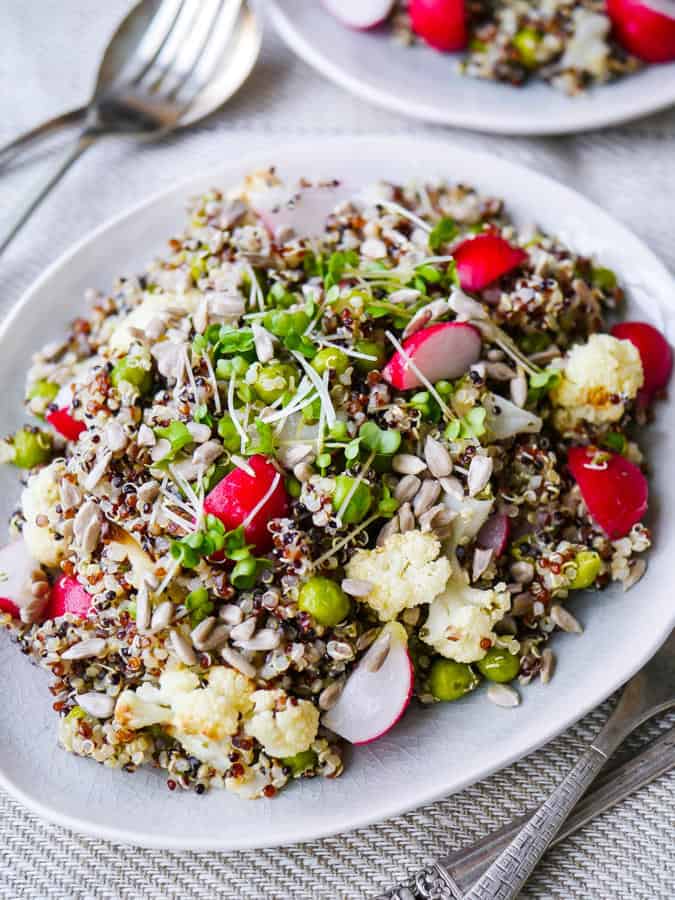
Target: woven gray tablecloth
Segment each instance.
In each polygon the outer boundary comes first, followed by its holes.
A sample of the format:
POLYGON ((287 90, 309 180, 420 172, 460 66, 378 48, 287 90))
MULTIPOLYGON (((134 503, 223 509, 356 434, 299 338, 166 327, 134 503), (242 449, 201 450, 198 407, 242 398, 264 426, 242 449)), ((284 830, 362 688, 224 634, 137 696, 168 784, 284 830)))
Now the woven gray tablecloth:
MULTIPOLYGON (((369 107, 322 80, 288 52, 276 36, 268 32, 261 61, 249 83, 223 114, 189 135, 143 150, 117 141, 100 146, 85 156, 0 261, 0 314, 4 312, 49 262, 90 229, 144 196, 230 156, 309 134, 342 134, 372 132, 429 134, 485 149, 544 171, 584 192, 629 225, 675 269, 675 110, 614 130, 572 138, 540 139, 495 138, 424 126, 369 107)), ((465 844, 543 799, 607 715, 608 704, 547 747, 461 794, 385 823, 342 836, 280 850, 204 854, 135 850, 81 837, 37 820, 0 791, 0 900, 158 900, 363 897, 403 877, 446 850, 465 844)), ((129 6, 128 0, 4 0, 0 5, 0 143, 39 120, 86 99, 97 58, 110 31, 129 6)), ((549 853, 522 896, 587 900, 626 898, 665 900, 675 893, 675 776, 673 772, 593 823, 549 853)), ((0 224, 49 160, 39 160, 0 178, 0 224)), ((675 721, 673 716, 647 725, 629 746, 635 747, 675 721)))

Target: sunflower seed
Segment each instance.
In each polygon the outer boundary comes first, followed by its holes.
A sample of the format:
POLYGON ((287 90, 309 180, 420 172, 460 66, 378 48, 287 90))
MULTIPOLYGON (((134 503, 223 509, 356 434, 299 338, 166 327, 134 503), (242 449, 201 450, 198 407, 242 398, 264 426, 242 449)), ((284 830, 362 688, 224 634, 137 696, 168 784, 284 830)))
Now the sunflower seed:
POLYGON ((404 288, 396 291, 389 295, 389 302, 395 304, 407 304, 414 303, 421 295, 419 290, 407 288, 404 288))
POLYGON ((59 488, 59 492, 61 504, 64 510, 78 507, 82 499, 81 491, 71 482, 65 478, 60 482, 59 488))
POLYGON ((83 557, 88 558, 97 545, 101 533, 102 513, 97 504, 89 500, 82 505, 74 519, 73 531, 74 539, 80 550, 83 557))
POLYGON ((304 461, 297 464, 293 467, 293 473, 297 480, 303 483, 309 482, 314 472, 311 465, 308 462, 304 461))
POLYGON ((467 482, 470 496, 474 496, 482 491, 488 485, 493 469, 493 462, 491 457, 481 455, 473 456, 469 469, 467 482))
POLYGON ((433 506, 441 493, 441 487, 440 482, 430 479, 423 482, 421 487, 413 502, 413 510, 416 517, 420 516, 433 506))
POLYGON ((116 702, 114 698, 100 692, 92 691, 77 696, 77 703, 84 711, 96 718, 103 719, 109 719, 113 714, 116 702))
POLYGON ((405 475, 398 483, 394 491, 394 498, 401 503, 411 501, 418 491, 421 485, 420 479, 415 475, 405 475))
POLYGON ((472 581, 478 580, 486 570, 490 564, 493 554, 493 549, 476 548, 473 555, 472 572, 472 581))
POLYGON ((488 699, 496 705, 501 707, 508 708, 517 707, 520 703, 520 697, 517 691, 513 688, 504 684, 493 683, 488 688, 487 693, 488 699))
POLYGON ((550 648, 546 648, 542 653, 542 661, 540 673, 541 681, 544 683, 548 683, 551 679, 554 673, 555 667, 555 656, 553 652, 550 648))
POLYGON ((262 629, 249 640, 241 640, 236 643, 244 650, 253 651, 269 650, 277 648, 280 645, 282 636, 280 631, 267 628, 262 629))
POLYGON ((321 709, 325 711, 329 710, 335 705, 341 694, 344 688, 344 681, 335 681, 324 689, 319 696, 318 700, 318 704, 321 709))
POLYGON ((188 666, 194 666, 197 662, 197 657, 194 650, 183 635, 177 630, 170 631, 170 641, 175 654, 181 662, 188 666))
POLYGON ((386 633, 377 639, 371 647, 364 658, 363 663, 365 670, 371 673, 375 673, 380 670, 390 652, 391 640, 390 633, 386 633))
POLYGON ((445 528, 455 517, 455 513, 449 510, 441 503, 434 506, 424 512, 418 519, 421 531, 425 533, 436 528, 445 528))
POLYGON ((189 422, 186 427, 195 443, 203 444, 211 437, 211 430, 208 425, 195 422, 189 422))
POLYGON ((230 636, 233 641, 248 641, 253 635, 256 629, 257 622, 255 617, 249 617, 249 618, 232 628, 230 636))
POLYGON ((128 442, 128 437, 122 426, 117 421, 111 421, 105 428, 104 436, 105 442, 109 450, 114 453, 124 450, 128 442))
POLYGON ((207 639, 213 630, 216 622, 216 616, 208 616, 193 629, 190 636, 193 644, 198 650, 204 650, 203 642, 207 639))
POLYGON ((577 619, 567 610, 558 604, 554 604, 551 608, 550 613, 551 620, 560 628, 565 632, 574 633, 583 633, 583 628, 577 619))
POLYGON ((341 586, 344 592, 352 596, 359 597, 367 596, 373 590, 374 586, 370 581, 357 579, 347 579, 342 580, 341 586))
POLYGON ((395 472, 405 475, 418 475, 426 469, 426 464, 415 455, 402 453, 394 456, 392 460, 392 466, 395 472))
POLYGON ((239 625, 243 620, 243 613, 240 607, 233 604, 229 604, 222 607, 219 612, 219 618, 230 625, 239 625))
POLYGON ((151 631, 156 632, 162 630, 170 625, 173 619, 174 611, 174 604, 170 601, 166 600, 159 604, 154 611, 151 620, 151 631))
POLYGON ((287 449, 279 455, 285 467, 291 469, 298 464, 304 461, 308 461, 308 457, 313 456, 314 451, 312 445, 308 444, 298 444, 287 449))
POLYGON ((216 650, 223 646, 227 641, 231 631, 230 626, 224 625, 220 625, 213 629, 207 638, 203 640, 199 649, 203 651, 209 651, 216 650))
POLYGON ((150 447, 154 446, 156 442, 156 438, 153 431, 147 425, 143 424, 139 428, 137 436, 137 444, 140 446, 146 446, 150 447))
POLYGON ((136 627, 138 632, 142 634, 146 632, 150 626, 152 611, 147 585, 143 581, 137 591, 136 602, 136 627))
POLYGON ((528 386, 526 378, 523 371, 519 366, 517 376, 511 380, 509 385, 511 398, 512 400, 518 407, 523 408, 527 402, 528 386))
POLYGON ((632 587, 643 577, 647 567, 646 561, 642 559, 638 559, 633 564, 630 569, 629 575, 623 580, 623 587, 624 591, 628 591, 632 587))
POLYGON ((464 490, 460 481, 456 477, 452 476, 450 477, 446 477, 439 479, 444 492, 453 497, 461 500, 464 496, 464 490))
POLYGON ((229 646, 225 646, 220 651, 223 660, 233 668, 250 678, 256 677, 256 668, 240 653, 229 646))
POLYGON ((216 440, 208 440, 197 447, 192 456, 191 460, 194 465, 205 470, 223 454, 223 446, 216 440))
POLYGON ((509 381, 517 376, 516 371, 506 364, 502 362, 488 362, 486 365, 486 374, 491 378, 497 381, 509 381))
POLYGON ((256 353, 258 360, 262 363, 269 362, 274 356, 274 342, 272 336, 263 326, 254 321, 252 328, 256 353))
POLYGON ((152 448, 150 455, 153 462, 159 462, 170 453, 172 448, 170 443, 166 438, 161 438, 152 448))
POLYGON ((398 519, 400 532, 403 533, 415 529, 415 518, 409 503, 405 503, 399 508, 398 515, 398 519))
POLYGON ((427 436, 424 447, 424 456, 430 472, 436 478, 442 478, 450 475, 453 467, 452 460, 448 451, 445 446, 430 436, 427 436))
POLYGON ((382 528, 379 533, 375 544, 379 547, 384 545, 390 536, 399 532, 399 517, 394 515, 382 528))
POLYGON ((82 641, 72 646, 60 655, 63 660, 77 660, 103 656, 107 646, 105 639, 96 638, 82 641))

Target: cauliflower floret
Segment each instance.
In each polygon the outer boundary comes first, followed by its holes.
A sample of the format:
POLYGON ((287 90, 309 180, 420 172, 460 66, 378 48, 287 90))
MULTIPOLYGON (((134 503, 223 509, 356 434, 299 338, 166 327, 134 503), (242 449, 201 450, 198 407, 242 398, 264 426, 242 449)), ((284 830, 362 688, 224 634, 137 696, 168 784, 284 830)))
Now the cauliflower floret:
POLYGON ((198 293, 193 291, 185 293, 172 293, 148 294, 141 303, 127 315, 119 319, 110 336, 108 343, 109 350, 114 354, 126 353, 131 345, 136 339, 130 329, 146 330, 152 319, 164 317, 169 309, 183 309, 187 315, 194 313, 198 302, 198 293))
POLYGON ((580 8, 573 11, 574 32, 558 65, 561 70, 572 69, 577 69, 583 72, 588 72, 600 78, 607 74, 607 62, 610 50, 607 38, 610 30, 610 22, 606 15, 601 15, 585 9, 580 8))
POLYGON ((45 566, 57 566, 70 550, 69 541, 64 537, 57 541, 52 523, 60 518, 54 508, 60 503, 58 484, 59 479, 63 471, 63 462, 55 461, 30 477, 21 497, 21 504, 25 522, 22 532, 30 555, 45 566), (45 525, 38 525, 35 519, 39 516, 41 521, 47 520, 45 525))
POLYGON ((555 412, 555 424, 559 430, 573 429, 581 420, 594 424, 617 422, 624 414, 626 401, 634 398, 644 383, 644 375, 639 352, 631 342, 614 338, 610 334, 591 335, 586 344, 574 346, 568 355, 559 384, 551 390, 550 396, 553 403, 558 408, 555 412))
POLYGON ((465 580, 464 573, 453 578, 444 592, 434 600, 430 606, 427 621, 420 634, 423 640, 443 656, 458 662, 470 663, 482 659, 488 650, 480 644, 486 639, 492 644, 497 638, 491 627, 499 621, 510 608, 510 595, 501 584, 491 590, 480 590, 470 587, 465 580))
POLYGON ((348 578, 368 581, 374 586, 369 594, 363 598, 378 614, 381 621, 392 621, 405 609, 431 602, 445 587, 451 572, 451 565, 447 557, 438 558, 441 550, 441 543, 432 534, 412 530, 401 534, 391 535, 382 546, 373 550, 358 550, 347 564, 346 571, 348 578))
POLYGON ((247 723, 246 729, 249 734, 257 739, 269 755, 275 757, 289 757, 308 749, 316 736, 319 723, 319 710, 308 700, 291 701, 283 690, 260 690, 251 695, 255 705, 254 714, 247 723))
POLYGON ((125 690, 118 699, 115 710, 115 720, 124 727, 135 730, 155 724, 162 724, 173 737, 180 742, 188 753, 220 770, 229 769, 228 755, 233 751, 230 739, 239 729, 240 717, 253 709, 253 682, 234 670, 224 667, 214 667, 208 674, 208 686, 200 687, 199 678, 189 670, 166 671, 161 677, 159 688, 144 683, 135 691, 125 690))

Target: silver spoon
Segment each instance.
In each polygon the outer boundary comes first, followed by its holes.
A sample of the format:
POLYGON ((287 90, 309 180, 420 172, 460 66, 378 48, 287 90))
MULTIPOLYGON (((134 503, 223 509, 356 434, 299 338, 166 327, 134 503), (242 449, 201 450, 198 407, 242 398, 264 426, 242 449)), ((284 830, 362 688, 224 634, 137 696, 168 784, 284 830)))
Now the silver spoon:
POLYGON ((141 0, 114 33, 102 58, 93 94, 87 106, 64 114, 12 142, 9 149, 17 150, 35 136, 52 132, 60 126, 84 119, 84 126, 67 151, 65 157, 25 205, 4 234, 0 234, 0 253, 5 249, 32 213, 82 153, 103 136, 128 135, 144 139, 156 138, 196 122, 213 112, 231 97, 248 77, 259 55, 262 38, 262 24, 245 0, 141 0))

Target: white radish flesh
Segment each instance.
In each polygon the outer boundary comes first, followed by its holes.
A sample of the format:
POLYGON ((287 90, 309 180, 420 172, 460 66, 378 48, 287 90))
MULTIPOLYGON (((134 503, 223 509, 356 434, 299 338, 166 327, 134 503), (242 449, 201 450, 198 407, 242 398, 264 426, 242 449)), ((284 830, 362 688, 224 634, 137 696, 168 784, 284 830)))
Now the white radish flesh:
POLYGON ((323 0, 323 4, 328 11, 344 24, 351 28, 359 30, 365 30, 376 27, 386 20, 394 5, 394 0, 323 0))

